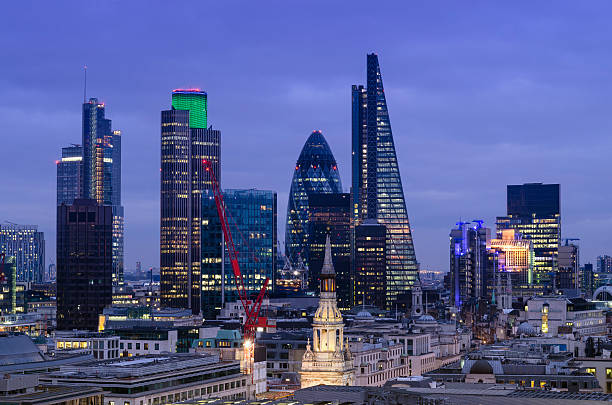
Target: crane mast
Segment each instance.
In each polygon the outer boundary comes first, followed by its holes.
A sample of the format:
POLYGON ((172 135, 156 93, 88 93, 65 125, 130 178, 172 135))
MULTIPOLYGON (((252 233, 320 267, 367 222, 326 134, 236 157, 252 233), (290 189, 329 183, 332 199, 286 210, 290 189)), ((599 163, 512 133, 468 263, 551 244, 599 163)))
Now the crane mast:
POLYGON ((210 173, 212 189, 216 207, 225 241, 233 274, 235 280, 239 298, 246 315, 243 327, 243 333, 245 340, 245 346, 249 346, 253 344, 257 328, 267 326, 267 318, 259 316, 262 303, 270 279, 267 276, 259 293, 254 301, 249 300, 248 294, 240 268, 238 260, 238 253, 236 250, 229 225, 223 197, 219 184, 214 172, 211 161, 203 160, 202 163, 206 171, 210 173))

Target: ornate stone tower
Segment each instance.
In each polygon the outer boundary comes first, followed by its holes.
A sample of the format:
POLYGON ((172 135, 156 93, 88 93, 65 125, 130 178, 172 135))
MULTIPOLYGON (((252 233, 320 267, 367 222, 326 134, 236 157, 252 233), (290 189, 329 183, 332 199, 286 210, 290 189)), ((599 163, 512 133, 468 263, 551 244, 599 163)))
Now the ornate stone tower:
POLYGON ((412 288, 412 300, 411 313, 412 317, 418 317, 423 315, 423 305, 422 298, 423 292, 421 286, 420 281, 417 279, 412 288))
POLYGON ((343 336, 343 320, 336 301, 335 271, 333 266, 330 239, 328 235, 326 242, 324 261, 320 277, 320 298, 319 305, 313 320, 313 343, 312 348, 309 342, 302 360, 301 374, 301 387, 304 388, 321 384, 350 386, 354 384, 355 379, 352 355, 343 336))

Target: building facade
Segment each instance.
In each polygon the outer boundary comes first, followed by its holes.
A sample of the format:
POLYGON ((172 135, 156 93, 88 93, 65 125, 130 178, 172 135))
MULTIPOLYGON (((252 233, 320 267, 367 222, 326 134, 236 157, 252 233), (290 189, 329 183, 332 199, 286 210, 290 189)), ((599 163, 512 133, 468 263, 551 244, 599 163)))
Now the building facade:
MULTIPOLYGON (((223 192, 223 199, 228 216, 239 263, 245 286, 250 294, 258 294, 267 278, 269 278, 268 291, 270 292, 275 282, 277 251, 277 194, 273 191, 249 189, 228 189, 223 192)), ((214 317, 226 302, 239 300, 229 255, 224 255, 224 249, 220 222, 212 192, 204 192, 202 201, 202 310, 206 316, 214 317)))
MULTIPOLYGON (((496 238, 490 240, 489 246, 493 257, 494 265, 496 273, 508 273, 511 277, 512 285, 514 289, 529 289, 529 280, 532 280, 533 263, 534 255, 531 241, 527 239, 523 239, 519 233, 514 229, 501 229, 496 238)), ((489 290, 494 286, 489 285, 489 290)))
POLYGON ((19 225, 10 223, 0 224, 0 253, 5 253, 6 256, 11 256, 15 257, 16 275, 17 282, 31 282, 40 283, 43 281, 45 270, 45 244, 44 233, 38 231, 37 225, 19 225))
POLYGON ((368 54, 367 59, 367 87, 353 85, 352 90, 352 185, 354 218, 357 224, 366 219, 375 219, 387 227, 386 260, 386 278, 385 305, 389 310, 397 300, 397 296, 410 289, 418 278, 418 269, 402 185, 379 64, 377 54, 368 54))
POLYGON ((596 266, 597 273, 604 273, 608 274, 612 273, 612 257, 607 255, 602 255, 597 257, 596 266))
POLYGON ((74 329, 97 330, 99 318, 105 306, 112 304, 112 226, 113 214, 111 206, 101 206, 91 199, 76 199, 72 205, 63 204, 57 208, 57 324, 58 330, 70 330, 74 329))
MULTIPOLYGON (((80 187, 80 199, 93 199, 100 205, 108 205, 112 207, 113 216, 112 227, 112 240, 113 286, 119 286, 123 284, 124 261, 124 210, 121 197, 121 131, 112 129, 112 121, 105 116, 106 105, 95 98, 91 98, 82 105, 82 146, 74 147, 69 152, 71 156, 67 163, 81 164, 81 177, 78 186, 73 184, 72 188, 80 187), (82 153, 81 160, 78 161, 77 148, 81 149, 82 153)), ((60 202, 58 197, 58 207, 62 203, 73 204, 68 195, 68 198, 60 202)), ((58 195, 60 186, 60 180, 58 168, 58 195)), ((63 165, 64 157, 58 165, 63 165)))
POLYGON ((160 246, 161 302, 162 307, 189 308, 196 314, 201 312, 201 219, 202 192, 211 189, 212 175, 203 169, 202 160, 211 161, 216 178, 221 182, 220 161, 220 131, 207 127, 207 93, 198 89, 177 89, 172 92, 172 109, 161 112, 161 191, 160 246))
POLYGON ((387 228, 373 219, 367 219, 355 227, 354 234, 354 297, 353 297, 355 305, 373 305, 380 308, 386 308, 386 284, 387 280, 386 273, 386 254, 387 228))
POLYGON ((308 201, 309 209, 308 231, 309 237, 309 267, 308 272, 309 290, 315 291, 319 285, 320 275, 324 260, 326 239, 329 234, 331 242, 332 258, 338 284, 337 294, 338 304, 341 309, 350 309, 353 305, 353 284, 351 274, 351 233, 350 194, 346 193, 318 193, 309 195, 308 201))
POLYGON ((457 222, 458 228, 450 231, 450 275, 452 279, 451 286, 451 299, 454 306, 459 308, 469 300, 487 297, 487 288, 490 284, 491 278, 491 268, 487 249, 490 239, 490 229, 482 226, 482 221, 474 221, 474 223, 457 222))
POLYGON ((75 144, 71 146, 62 148, 62 155, 60 159, 56 161, 57 171, 57 205, 64 203, 69 205, 73 203, 74 199, 81 197, 81 186, 82 182, 81 178, 83 169, 82 166, 83 147, 75 144))
POLYGON ((318 308, 313 319, 313 344, 308 343, 302 359, 302 365, 300 373, 301 379, 301 387, 304 388, 320 384, 333 385, 355 385, 355 372, 353 364, 353 357, 344 338, 344 325, 342 316, 337 306, 336 295, 336 285, 335 274, 332 259, 330 238, 327 236, 324 262, 320 277, 320 298, 318 308))
POLYGON ((285 240, 285 253, 288 260, 295 269, 309 264, 309 237, 308 230, 309 208, 309 196, 314 193, 342 193, 342 185, 336 161, 328 144, 323 135, 320 131, 314 131, 307 140, 297 160, 290 190, 287 208, 287 216, 285 240))
POLYGON ((581 288, 580 266, 579 259, 579 247, 577 244, 565 242, 567 243, 563 246, 559 246, 558 255, 558 270, 555 274, 555 287, 558 289, 575 289, 577 290, 581 288))
POLYGON ((497 217, 497 227, 498 233, 503 229, 514 229, 525 238, 531 240, 534 252, 533 277, 528 283, 543 286, 550 284, 552 273, 558 271, 558 253, 560 242, 561 229, 560 206, 560 189, 559 184, 528 183, 528 184, 507 186, 507 217, 497 217))

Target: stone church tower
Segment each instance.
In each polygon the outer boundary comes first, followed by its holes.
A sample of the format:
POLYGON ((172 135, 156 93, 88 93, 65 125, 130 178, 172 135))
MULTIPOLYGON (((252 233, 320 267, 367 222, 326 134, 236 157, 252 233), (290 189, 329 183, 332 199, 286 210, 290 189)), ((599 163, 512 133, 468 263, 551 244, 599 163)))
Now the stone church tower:
POLYGON ((320 298, 319 305, 313 320, 313 343, 312 348, 309 341, 303 359, 300 373, 301 379, 301 387, 304 388, 321 384, 330 385, 341 385, 345 386, 354 385, 355 377, 352 356, 343 335, 343 321, 342 316, 338 308, 336 299, 335 272, 332 261, 330 240, 328 235, 326 242, 325 256, 320 278, 320 298))

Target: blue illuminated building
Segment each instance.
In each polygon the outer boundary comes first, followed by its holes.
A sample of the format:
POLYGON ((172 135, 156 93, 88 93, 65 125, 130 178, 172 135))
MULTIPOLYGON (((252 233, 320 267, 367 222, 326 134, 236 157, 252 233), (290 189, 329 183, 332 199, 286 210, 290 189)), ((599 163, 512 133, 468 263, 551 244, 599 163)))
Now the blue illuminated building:
MULTIPOLYGON (((228 189, 223 191, 223 197, 231 231, 245 285, 250 295, 257 295, 262 287, 266 278, 270 279, 267 290, 270 293, 275 283, 275 275, 277 252, 277 194, 272 191, 249 189, 228 189)), ((212 191, 204 191, 202 197, 202 250, 201 254, 202 282, 202 311, 205 317, 211 317, 217 314, 223 303, 238 300, 236 286, 228 254, 223 252, 222 231, 212 191), (223 266, 225 270, 225 278, 222 282, 223 266)))
POLYGON ((452 229, 450 233, 450 260, 451 294, 452 302, 458 309, 470 299, 476 300, 487 296, 487 284, 491 282, 489 253, 486 246, 490 240, 490 229, 482 226, 483 222, 479 220, 471 222, 457 222, 457 229, 452 229))
POLYGON ((287 209, 287 216, 285 240, 285 253, 293 267, 299 267, 300 262, 307 267, 309 262, 309 231, 308 227, 309 211, 309 196, 316 193, 342 193, 342 186, 336 161, 328 144, 320 131, 314 131, 307 140, 297 160, 290 190, 287 209))

